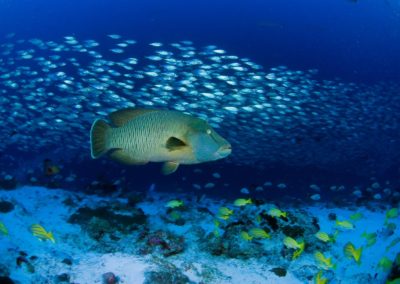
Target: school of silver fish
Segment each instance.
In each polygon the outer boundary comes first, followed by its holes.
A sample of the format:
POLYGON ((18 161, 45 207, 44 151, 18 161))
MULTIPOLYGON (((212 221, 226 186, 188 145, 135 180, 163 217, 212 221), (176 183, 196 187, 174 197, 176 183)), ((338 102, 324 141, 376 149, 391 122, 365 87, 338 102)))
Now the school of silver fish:
POLYGON ((318 70, 293 71, 284 66, 266 69, 249 59, 230 54, 229 52, 212 45, 199 47, 189 40, 168 44, 159 42, 141 44, 114 33, 97 40, 82 40, 70 35, 58 40, 20 39, 12 34, 0 39, 0 159, 6 155, 12 156, 18 152, 34 154, 41 152, 86 153, 89 160, 89 127, 96 118, 106 117, 109 113, 126 107, 157 108, 181 111, 205 120, 233 145, 234 153, 223 162, 238 165, 267 166, 276 162, 293 166, 317 165, 320 167, 358 167, 360 171, 370 166, 379 171, 394 165, 400 158, 400 86, 394 83, 365 84, 345 83, 337 79, 323 80, 318 78, 318 70), (360 162, 366 164, 360 169, 360 162))

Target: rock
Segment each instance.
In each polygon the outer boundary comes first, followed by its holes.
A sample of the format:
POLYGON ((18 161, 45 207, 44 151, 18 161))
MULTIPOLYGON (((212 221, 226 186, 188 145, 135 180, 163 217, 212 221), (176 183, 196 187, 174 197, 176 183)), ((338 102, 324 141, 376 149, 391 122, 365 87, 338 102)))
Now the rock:
POLYGON ((267 214, 263 214, 261 215, 264 220, 265 218, 265 220, 270 228, 274 231, 277 231, 279 229, 278 220, 278 219, 271 216, 267 214))
POLYGON ((83 207, 69 217, 68 222, 74 224, 78 224, 84 229, 88 231, 98 231, 94 235, 98 237, 102 234, 102 229, 104 233, 108 233, 111 231, 119 231, 122 233, 129 233, 136 229, 141 225, 143 225, 146 223, 147 219, 145 215, 141 209, 137 209, 133 208, 129 215, 125 214, 117 214, 112 211, 107 207, 101 207, 93 209, 88 207, 83 207), (102 223, 101 229, 94 227, 92 227, 102 223))
POLYGON ((0 201, 0 212, 3 213, 7 213, 13 211, 15 207, 13 203, 6 201, 0 201))
POLYGON ((282 228, 282 231, 284 235, 291 237, 295 239, 304 236, 305 229, 302 227, 296 225, 292 226, 287 225, 282 228))
POLYGON ((394 260, 393 265, 387 279, 387 283, 396 279, 400 278, 400 254, 399 252, 396 256, 395 261, 394 260))
POLYGON ((313 265, 303 265, 305 266, 300 266, 300 267, 292 271, 292 272, 296 277, 297 278, 305 283, 307 283, 310 281, 312 281, 313 277, 317 274, 320 269, 317 266, 313 265))
POLYGON ((70 197, 67 198, 63 200, 63 204, 69 207, 73 207, 77 206, 76 202, 70 197))
POLYGON ((105 235, 109 235, 113 233, 115 229, 113 227, 107 220, 102 219, 95 217, 93 217, 88 223, 85 228, 89 236, 95 240, 100 241, 105 235))
POLYGON ((72 260, 68 258, 66 258, 62 260, 62 264, 63 263, 70 266, 72 265, 72 260))
POLYGON ((167 231, 158 230, 158 231, 151 233, 146 232, 142 232, 142 235, 138 238, 144 241, 144 243, 139 249, 141 254, 158 253, 166 257, 178 254, 184 251, 185 246, 183 237, 175 235, 167 231))
POLYGON ((102 274, 103 284, 114 284, 118 283, 118 280, 114 273, 110 272, 109 272, 102 274))
POLYGON ((110 272, 109 272, 102 274, 103 284, 117 284, 118 282, 118 277, 116 277, 114 273, 110 272))
POLYGON ((335 221, 337 217, 335 213, 329 213, 328 218, 330 221, 335 221))
POLYGON ((277 267, 270 270, 270 271, 275 273, 277 276, 281 277, 285 277, 287 273, 287 270, 285 268, 279 267, 277 267))
POLYGON ((16 264, 18 267, 22 267, 25 266, 26 270, 31 273, 33 273, 35 272, 35 268, 29 261, 26 256, 22 255, 21 255, 16 258, 16 264))
POLYGON ((3 284, 14 284, 15 282, 10 278, 6 276, 0 276, 0 283, 3 284))
POLYGON ((56 276, 56 283, 64 283, 62 282, 66 283, 65 282, 69 283, 70 281, 70 275, 66 273, 62 273, 62 274, 56 276))
MULTIPOLYGON (((3 264, 0 264, 0 276, 9 276, 9 273, 10 275, 9 267, 3 264)), ((2 283, 1 281, 0 283, 2 283)))
POLYGON ((266 252, 261 243, 252 241, 254 242, 245 241, 241 236, 241 231, 246 231, 247 229, 244 224, 239 224, 225 227, 225 231, 223 235, 217 238, 214 234, 209 234, 206 239, 201 241, 201 249, 209 252, 213 255, 222 255, 226 257, 240 259, 248 259, 254 257, 260 257, 267 253, 266 252))
POLYGON ((145 274, 145 279, 144 284, 183 284, 192 283, 186 275, 185 275, 172 264, 168 263, 161 266, 160 266, 158 270, 152 271, 146 271, 145 274))

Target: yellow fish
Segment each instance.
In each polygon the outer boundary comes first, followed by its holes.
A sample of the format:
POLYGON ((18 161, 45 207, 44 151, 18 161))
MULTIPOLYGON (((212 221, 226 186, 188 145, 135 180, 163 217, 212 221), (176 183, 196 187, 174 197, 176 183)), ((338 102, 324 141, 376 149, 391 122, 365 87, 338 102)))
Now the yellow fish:
POLYGON ((386 251, 390 250, 391 248, 395 246, 399 243, 400 243, 400 237, 395 237, 397 238, 393 239, 391 243, 386 247, 386 251))
POLYGON ((248 232, 242 231, 241 231, 240 235, 242 239, 247 240, 245 241, 250 241, 254 238, 247 233, 248 232))
POLYGON ((327 258, 324 254, 318 251, 314 253, 314 256, 316 260, 317 260, 319 264, 322 268, 327 270, 328 269, 335 269, 336 267, 336 265, 332 263, 332 259, 331 257, 327 258))
POLYGON ((229 219, 232 214, 233 214, 233 210, 230 209, 226 207, 223 207, 219 208, 217 215, 218 218, 221 219, 225 220, 229 219))
POLYGON ((351 215, 350 214, 350 219, 353 221, 357 221, 363 218, 364 217, 362 213, 360 212, 356 212, 358 213, 355 213, 351 215))
POLYGON ((316 275, 314 279, 314 283, 317 284, 326 284, 328 283, 328 279, 327 278, 323 278, 322 271, 319 271, 316 275))
POLYGON ((367 247, 369 247, 375 244, 376 243, 376 239, 377 235, 376 233, 369 233, 363 232, 361 236, 362 237, 364 237, 367 241, 367 247))
POLYGON ((218 211, 219 214, 224 215, 231 215, 233 214, 233 210, 230 209, 226 207, 220 207, 218 211))
POLYGON ((391 270, 393 263, 390 259, 385 256, 383 257, 382 257, 378 263, 377 267, 382 269, 383 271, 387 271, 386 272, 391 270))
POLYGON ((298 258, 303 252, 304 250, 304 245, 303 248, 297 249, 293 254, 293 255, 292 259, 294 260, 298 258))
POLYGON ((351 258, 355 260, 357 264, 360 264, 363 247, 361 247, 357 249, 354 246, 351 242, 348 242, 344 247, 344 254, 349 258, 351 258))
POLYGON ((388 219, 397 218, 399 214, 398 213, 398 209, 396 208, 392 208, 386 212, 386 219, 388 219))
POLYGON ((4 235, 8 235, 8 230, 5 225, 1 222, 0 223, 0 233, 2 233, 4 235))
POLYGON ((273 217, 279 218, 281 217, 285 217, 285 218, 287 217, 287 213, 277 208, 273 208, 268 211, 268 214, 273 217))
POLYGON ((219 214, 216 216, 220 219, 224 220, 228 220, 230 217, 230 215, 221 215, 219 214))
POLYGON ((177 111, 127 108, 111 113, 109 117, 111 125, 102 119, 95 120, 90 130, 91 154, 92 158, 96 159, 106 154, 111 158, 121 163, 141 165, 151 162, 164 162, 162 173, 169 174, 175 172, 180 164, 195 164, 222 159, 231 154, 231 145, 212 128, 206 121, 177 111))
POLYGON ((348 229, 349 230, 354 229, 354 225, 350 222, 346 220, 341 221, 337 220, 336 219, 336 223, 335 221, 336 226, 344 229, 348 229))
POLYGON ((170 200, 165 206, 165 207, 170 208, 175 208, 182 207, 184 205, 183 201, 179 200, 170 200))
POLYGON ((219 220, 215 219, 214 220, 214 225, 215 227, 213 232, 216 238, 217 236, 217 238, 220 237, 220 235, 219 228, 220 224, 219 220))
POLYGON ((327 233, 319 231, 315 235, 315 237, 323 242, 332 242, 333 240, 327 233))
POLYGON ((52 232, 47 232, 42 226, 38 224, 33 224, 35 225, 32 225, 30 229, 31 229, 32 234, 38 238, 40 240, 49 240, 54 243, 55 243, 55 240, 53 235, 52 232))
POLYGON ((255 238, 270 238, 270 235, 264 230, 260 228, 253 228, 249 230, 249 235, 255 238))
POLYGON ((284 245, 288 248, 295 249, 299 249, 300 247, 299 243, 294 239, 290 237, 285 237, 283 243, 284 241, 284 245))
POLYGON ((284 241, 284 245, 288 248, 295 249, 295 251, 293 255, 293 259, 295 259, 299 257, 301 255, 305 248, 305 243, 304 241, 300 242, 298 242, 294 239, 290 237, 285 237, 283 243, 284 241))
POLYGON ((252 202, 251 198, 248 199, 240 198, 238 200, 237 198, 234 202, 234 205, 239 207, 249 205, 247 204, 252 204, 252 202))

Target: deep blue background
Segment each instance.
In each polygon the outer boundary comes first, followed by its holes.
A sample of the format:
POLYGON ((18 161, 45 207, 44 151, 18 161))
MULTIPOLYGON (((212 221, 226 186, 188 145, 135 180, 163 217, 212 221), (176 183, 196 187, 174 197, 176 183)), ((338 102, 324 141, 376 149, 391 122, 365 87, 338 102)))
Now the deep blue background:
POLYGON ((36 37, 56 40, 65 35, 75 35, 84 39, 101 37, 109 33, 117 33, 142 42, 153 41, 169 42, 186 39, 194 41, 198 45, 215 44, 226 49, 231 53, 250 58, 266 67, 286 65, 293 69, 319 68, 324 79, 340 77, 348 81, 366 82, 389 81, 400 81, 400 0, 360 0, 355 2, 347 0, 178 0, 10 0, 1 0, 0 5, 0 35, 15 32, 18 38, 27 38, 36 37))

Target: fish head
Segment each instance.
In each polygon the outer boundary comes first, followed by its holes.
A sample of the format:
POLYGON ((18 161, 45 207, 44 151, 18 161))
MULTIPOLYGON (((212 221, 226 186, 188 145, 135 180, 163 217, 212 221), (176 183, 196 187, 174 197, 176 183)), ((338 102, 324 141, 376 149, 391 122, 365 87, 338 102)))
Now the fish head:
POLYGON ((225 139, 221 136, 209 125, 204 121, 199 121, 194 125, 192 127, 188 134, 188 140, 190 141, 190 145, 192 145, 193 152, 198 162, 202 162, 218 160, 226 157, 231 154, 231 144, 225 139))

